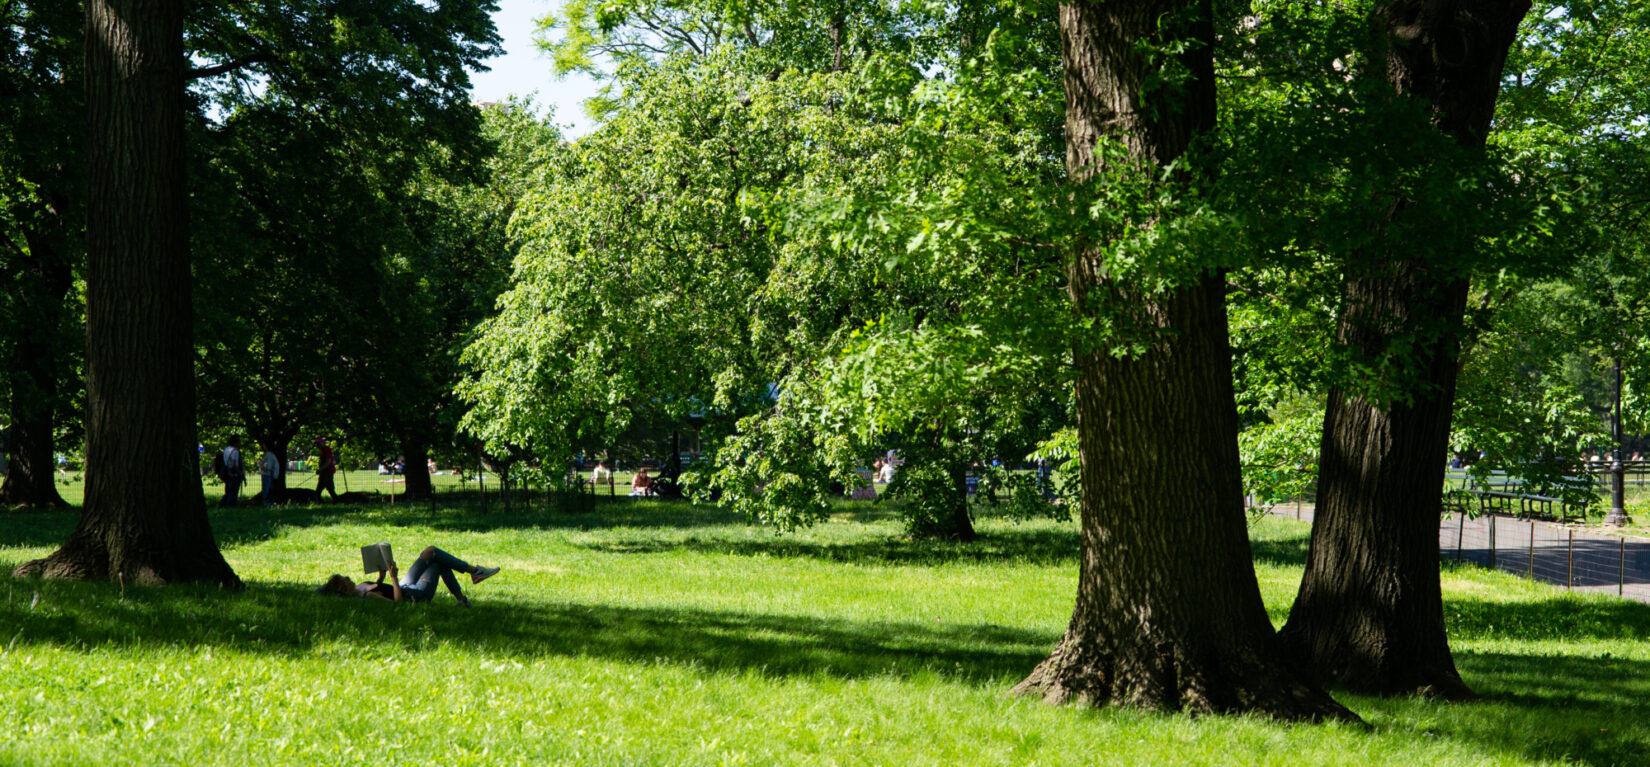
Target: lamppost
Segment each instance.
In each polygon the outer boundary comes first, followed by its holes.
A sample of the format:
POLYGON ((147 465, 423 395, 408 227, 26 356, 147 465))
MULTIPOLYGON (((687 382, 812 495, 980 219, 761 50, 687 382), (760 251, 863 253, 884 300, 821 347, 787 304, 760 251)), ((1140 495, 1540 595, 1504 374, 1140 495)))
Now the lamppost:
POLYGON ((1621 410, 1621 398, 1623 379, 1621 359, 1618 355, 1614 360, 1615 385, 1612 424, 1613 448, 1611 470, 1612 508, 1603 521, 1604 526, 1619 527, 1633 523, 1624 508, 1624 477, 1621 410))

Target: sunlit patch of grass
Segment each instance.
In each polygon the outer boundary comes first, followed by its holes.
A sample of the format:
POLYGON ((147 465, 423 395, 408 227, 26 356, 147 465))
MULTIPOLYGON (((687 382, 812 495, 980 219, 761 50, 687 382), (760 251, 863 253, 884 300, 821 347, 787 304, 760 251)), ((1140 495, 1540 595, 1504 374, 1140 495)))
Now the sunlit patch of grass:
MULTIPOLYGON (((214 530, 248 589, 233 595, 193 586, 158 588, 0 578, 0 763, 399 764, 1236 764, 1650 764, 1640 702, 1650 698, 1650 609, 1601 597, 1576 597, 1502 574, 1449 566, 1444 574, 1447 616, 1462 673, 1486 698, 1470 705, 1340 696, 1373 726, 1286 725, 1244 717, 1189 717, 1053 706, 1004 694, 1049 651, 1069 620, 1077 567, 1074 523, 981 521, 982 541, 968 544, 906 541, 896 520, 873 509, 788 536, 748 525, 718 509, 605 498, 591 514, 555 514, 535 506, 467 503, 455 495, 445 503, 213 511, 214 530), (358 546, 379 539, 393 542, 404 564, 429 544, 506 571, 468 590, 476 605, 465 611, 444 595, 423 606, 318 597, 309 591, 330 573, 359 571, 358 546)), ((1307 526, 1272 519, 1253 526, 1258 577, 1274 620, 1282 622, 1299 580, 1307 526)), ((72 513, 8 513, 0 530, 0 569, 49 552, 76 523, 72 513)))

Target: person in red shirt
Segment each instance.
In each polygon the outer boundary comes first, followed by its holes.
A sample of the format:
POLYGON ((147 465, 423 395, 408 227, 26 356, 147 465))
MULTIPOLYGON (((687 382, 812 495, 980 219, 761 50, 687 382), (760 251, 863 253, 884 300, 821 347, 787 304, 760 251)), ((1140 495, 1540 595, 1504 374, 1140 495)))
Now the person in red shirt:
POLYGON ((334 475, 336 471, 336 462, 334 452, 323 438, 317 437, 314 444, 320 448, 317 469, 317 495, 324 491, 330 494, 332 500, 337 501, 338 497, 334 484, 334 475))

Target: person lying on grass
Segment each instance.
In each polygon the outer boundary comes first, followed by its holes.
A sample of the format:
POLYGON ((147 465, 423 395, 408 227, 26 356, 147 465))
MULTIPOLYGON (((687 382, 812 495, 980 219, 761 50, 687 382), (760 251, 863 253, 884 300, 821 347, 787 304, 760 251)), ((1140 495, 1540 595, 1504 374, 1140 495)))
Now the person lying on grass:
POLYGON ((454 572, 471 574, 471 584, 477 584, 499 572, 501 568, 473 566, 436 547, 431 546, 424 549, 409 570, 406 578, 399 578, 397 567, 392 560, 388 569, 389 583, 385 583, 386 571, 380 568, 377 583, 356 583, 344 575, 334 574, 321 586, 316 589, 316 593, 398 601, 427 602, 434 598, 436 579, 440 579, 462 607, 470 607, 470 602, 462 592, 454 572))

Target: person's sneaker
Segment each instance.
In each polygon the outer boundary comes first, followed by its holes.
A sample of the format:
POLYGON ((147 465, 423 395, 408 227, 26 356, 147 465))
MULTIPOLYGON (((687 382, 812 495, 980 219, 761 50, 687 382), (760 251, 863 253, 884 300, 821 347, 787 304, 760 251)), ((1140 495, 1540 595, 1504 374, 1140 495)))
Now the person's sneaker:
POLYGON ((464 596, 457 596, 456 598, 457 602, 460 607, 468 608, 472 606, 468 598, 464 596))
POLYGON ((488 578, 500 572, 500 567, 478 567, 476 571, 472 573, 472 584, 479 583, 488 578))

